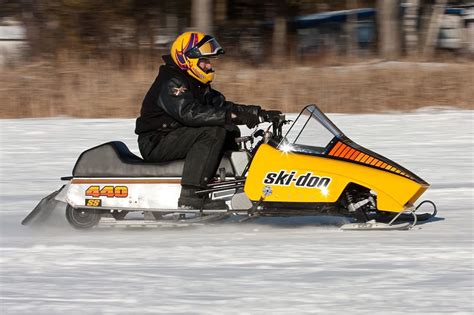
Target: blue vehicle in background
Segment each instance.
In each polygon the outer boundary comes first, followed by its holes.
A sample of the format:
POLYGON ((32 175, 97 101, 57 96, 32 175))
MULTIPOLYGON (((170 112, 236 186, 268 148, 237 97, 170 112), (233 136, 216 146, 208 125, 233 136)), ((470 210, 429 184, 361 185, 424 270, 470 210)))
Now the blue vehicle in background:
MULTIPOLYGON (((356 36, 356 40, 353 43, 359 54, 369 53, 376 49, 377 35, 376 8, 358 8, 360 9, 335 11, 311 14, 296 17, 288 21, 288 27, 296 32, 297 38, 298 55, 316 54, 324 52, 335 52, 340 53, 348 50, 348 34, 351 32, 349 27, 353 27, 353 31, 356 36)), ((459 50, 465 50, 469 52, 474 52, 474 5, 468 5, 463 7, 447 7, 442 18, 438 36, 437 47, 442 49, 459 50)), ((404 6, 400 7, 400 18, 403 18, 404 6)), ((422 23, 418 20, 418 29, 422 23)))
POLYGON ((359 9, 336 11, 312 14, 297 17, 289 21, 289 25, 292 29, 296 30, 298 42, 298 51, 300 55, 319 53, 325 51, 331 51, 342 52, 346 50, 347 46, 349 30, 349 26, 353 26, 356 37, 356 48, 360 51, 369 51, 374 48, 376 41, 376 10, 372 8, 363 8, 359 9), (350 21, 355 21, 354 25, 350 25, 350 21))

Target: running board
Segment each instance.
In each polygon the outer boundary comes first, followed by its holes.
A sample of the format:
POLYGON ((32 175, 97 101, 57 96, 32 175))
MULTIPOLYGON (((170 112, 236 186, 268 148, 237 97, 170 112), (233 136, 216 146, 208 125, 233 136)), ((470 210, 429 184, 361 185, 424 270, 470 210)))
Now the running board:
POLYGON ((168 227, 172 228, 179 227, 202 226, 208 223, 216 222, 228 218, 230 215, 226 213, 222 214, 217 214, 213 215, 199 216, 195 218, 187 219, 175 219, 153 220, 147 220, 149 219, 142 220, 138 219, 124 220, 117 220, 113 218, 107 217, 102 217, 97 226, 97 228, 159 228, 168 227))
POLYGON ((194 223, 190 222, 170 221, 168 222, 164 220, 160 221, 150 220, 116 220, 112 218, 107 218, 103 217, 99 222, 96 228, 167 228, 186 227, 200 225, 204 225, 204 223, 194 223))

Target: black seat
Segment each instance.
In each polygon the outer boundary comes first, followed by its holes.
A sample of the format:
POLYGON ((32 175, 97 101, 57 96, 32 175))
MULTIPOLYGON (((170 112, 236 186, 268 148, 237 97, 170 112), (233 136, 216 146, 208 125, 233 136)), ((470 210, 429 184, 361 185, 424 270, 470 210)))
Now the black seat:
MULTIPOLYGON (((79 157, 74 167, 73 172, 73 177, 181 177, 184 165, 184 160, 179 160, 160 163, 155 163, 145 162, 144 160, 132 153, 124 143, 119 141, 114 141, 99 145, 83 152, 79 157)), ((226 176, 234 176, 234 171, 228 157, 224 156, 220 164, 219 168, 225 168, 226 172, 226 176)))

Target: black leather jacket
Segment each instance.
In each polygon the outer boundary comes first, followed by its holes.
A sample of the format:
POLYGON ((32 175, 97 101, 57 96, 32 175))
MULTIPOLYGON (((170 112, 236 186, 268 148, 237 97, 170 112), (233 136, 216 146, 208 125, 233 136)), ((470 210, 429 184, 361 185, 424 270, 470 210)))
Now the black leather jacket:
POLYGON ((260 110, 260 106, 248 105, 241 105, 226 101, 224 96, 219 92, 211 88, 209 84, 202 84, 175 65, 170 55, 166 55, 162 57, 165 62, 160 68, 159 73, 146 95, 143 101, 140 115, 137 119, 135 133, 139 135, 154 132, 166 132, 184 126, 198 127, 203 126, 223 126, 231 124, 231 112, 247 111, 257 114, 260 110))

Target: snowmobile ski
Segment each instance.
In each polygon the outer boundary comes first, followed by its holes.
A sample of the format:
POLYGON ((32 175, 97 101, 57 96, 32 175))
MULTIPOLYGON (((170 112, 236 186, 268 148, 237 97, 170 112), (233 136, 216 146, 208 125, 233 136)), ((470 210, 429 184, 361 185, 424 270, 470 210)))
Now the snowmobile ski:
POLYGON ((368 222, 362 223, 352 223, 346 224, 340 227, 341 230, 346 231, 368 231, 368 230, 372 231, 395 230, 408 230, 412 228, 412 224, 410 222, 406 222, 397 224, 390 224, 377 222, 374 220, 368 222))

